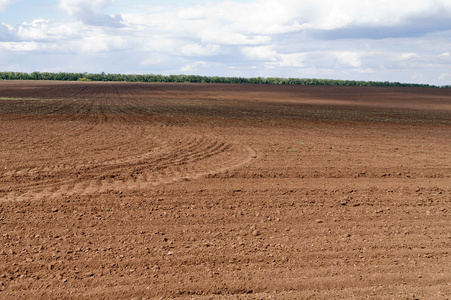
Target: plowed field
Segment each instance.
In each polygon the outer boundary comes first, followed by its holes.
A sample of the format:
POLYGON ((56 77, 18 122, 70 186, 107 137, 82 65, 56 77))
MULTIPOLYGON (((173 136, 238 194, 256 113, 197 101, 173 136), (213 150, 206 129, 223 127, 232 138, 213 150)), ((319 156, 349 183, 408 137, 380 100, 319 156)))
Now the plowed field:
POLYGON ((281 86, 200 84, 108 83, 0 81, 0 299, 165 299, 169 298, 224 299, 450 299, 451 293, 451 89, 417 88, 281 86))

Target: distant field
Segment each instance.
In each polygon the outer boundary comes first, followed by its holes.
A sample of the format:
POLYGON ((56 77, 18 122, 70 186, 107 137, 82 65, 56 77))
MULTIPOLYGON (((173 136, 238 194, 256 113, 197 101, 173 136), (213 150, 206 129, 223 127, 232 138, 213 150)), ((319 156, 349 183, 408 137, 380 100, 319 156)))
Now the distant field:
POLYGON ((152 299, 156 298, 233 299, 361 299, 367 297, 377 299, 447 299, 451 297, 449 258, 451 214, 451 90, 437 88, 351 87, 225 84, 65 82, 48 81, 0 81, 0 299, 65 298, 152 299))

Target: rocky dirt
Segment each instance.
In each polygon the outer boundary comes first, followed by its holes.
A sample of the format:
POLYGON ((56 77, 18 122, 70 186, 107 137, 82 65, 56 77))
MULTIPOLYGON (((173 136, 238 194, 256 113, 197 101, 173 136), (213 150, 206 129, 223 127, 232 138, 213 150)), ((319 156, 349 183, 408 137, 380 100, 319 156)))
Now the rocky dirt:
POLYGON ((166 299, 170 298, 219 299, 451 299, 451 90, 434 88, 278 86, 202 84, 108 83, 0 81, 0 299, 166 299))

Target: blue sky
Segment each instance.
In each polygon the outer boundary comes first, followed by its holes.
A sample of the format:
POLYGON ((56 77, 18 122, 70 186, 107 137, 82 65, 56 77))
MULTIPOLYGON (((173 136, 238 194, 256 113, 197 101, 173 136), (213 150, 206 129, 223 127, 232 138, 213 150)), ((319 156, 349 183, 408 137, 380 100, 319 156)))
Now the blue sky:
POLYGON ((443 85, 451 84, 451 0, 250 0, 246 1, 198 0, 191 1, 173 0, 54 0, 0 0, 0 71, 94 72, 160 74, 188 74, 249 77, 264 76, 389 81, 424 83, 443 85))

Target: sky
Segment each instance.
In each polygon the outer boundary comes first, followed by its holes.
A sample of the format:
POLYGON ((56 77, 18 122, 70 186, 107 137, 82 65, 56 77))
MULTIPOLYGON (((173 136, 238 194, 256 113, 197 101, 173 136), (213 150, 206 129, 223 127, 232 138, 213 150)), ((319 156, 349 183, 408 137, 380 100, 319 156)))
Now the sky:
POLYGON ((189 74, 211 76, 308 78, 385 81, 442 85, 451 85, 451 0, 193 0, 189 1, 175 0, 0 0, 0 71, 39 72, 70 72, 144 74, 189 74))

